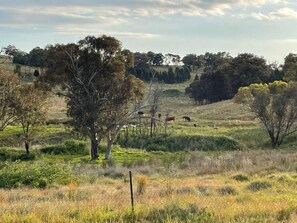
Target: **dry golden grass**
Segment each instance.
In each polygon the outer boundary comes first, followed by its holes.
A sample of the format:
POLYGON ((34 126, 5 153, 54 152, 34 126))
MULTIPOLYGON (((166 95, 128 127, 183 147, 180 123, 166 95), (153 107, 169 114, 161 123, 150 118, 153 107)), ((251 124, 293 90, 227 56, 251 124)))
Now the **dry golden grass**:
MULTIPOLYGON (((162 177, 152 177, 147 179, 146 190, 140 195, 135 194, 135 213, 139 220, 138 222, 142 222, 151 211, 156 209, 160 209, 173 204, 181 208, 185 207, 190 204, 195 205, 201 208, 206 208, 209 212, 214 213, 217 222, 248 222, 249 216, 265 215, 268 222, 277 222, 277 217, 282 210, 287 210, 292 209, 290 214, 292 222, 296 216, 297 206, 297 183, 291 185, 280 183, 276 180, 268 179, 274 187, 257 192, 247 191, 246 186, 251 182, 257 178, 253 176, 250 182, 238 182, 234 180, 230 180, 231 174, 225 174, 223 175, 215 175, 195 177, 174 178, 162 177), (237 193, 234 195, 221 195, 217 190, 227 185, 234 188, 237 193), (248 221, 235 221, 240 218, 248 221)), ((130 198, 129 185, 128 181, 119 179, 100 178, 95 184, 76 185, 75 181, 66 186, 59 186, 42 190, 21 188, 10 190, 0 190, 0 222, 4 223, 9 222, 128 222, 125 217, 130 211, 130 198)), ((172 222, 165 219, 161 222, 172 222)), ((295 178, 296 175, 288 174, 295 178)), ((135 184, 137 177, 134 177, 135 184)))

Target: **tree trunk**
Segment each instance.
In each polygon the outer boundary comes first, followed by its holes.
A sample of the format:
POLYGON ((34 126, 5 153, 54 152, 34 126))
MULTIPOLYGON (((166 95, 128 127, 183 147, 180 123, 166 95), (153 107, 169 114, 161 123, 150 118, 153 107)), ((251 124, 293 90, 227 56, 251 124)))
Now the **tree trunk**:
POLYGON ((25 146, 26 154, 29 155, 29 148, 30 146, 28 142, 25 142, 25 146))
POLYGON ((105 160, 108 160, 110 157, 111 152, 112 148, 112 142, 113 144, 112 140, 108 139, 107 146, 107 148, 105 156, 105 160))
POLYGON ((91 129, 91 138, 90 136, 91 140, 91 158, 92 160, 96 160, 99 156, 98 155, 98 140, 96 136, 96 133, 94 129, 91 129))
POLYGON ((92 160, 96 160, 99 156, 98 155, 98 141, 96 139, 94 140, 91 139, 91 158, 92 160))

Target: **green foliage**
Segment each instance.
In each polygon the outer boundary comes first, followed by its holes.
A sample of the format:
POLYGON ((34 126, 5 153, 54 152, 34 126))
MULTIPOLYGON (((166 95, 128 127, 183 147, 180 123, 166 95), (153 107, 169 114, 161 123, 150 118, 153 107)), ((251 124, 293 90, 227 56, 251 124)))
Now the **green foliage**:
POLYGON ((190 86, 185 89, 186 93, 197 102, 201 102, 204 100, 206 100, 210 102, 215 102, 232 98, 232 90, 229 78, 224 72, 218 70, 212 71, 214 70, 208 70, 201 75, 200 79, 196 80, 193 81, 190 85, 190 86))
POLYGON ((269 182, 263 181, 255 181, 257 182, 253 182, 247 186, 247 189, 252 191, 255 192, 259 191, 263 189, 266 189, 272 187, 272 186, 269 182))
POLYGON ((74 176, 72 175, 72 171, 70 167, 66 165, 62 164, 54 164, 42 162, 31 163, 27 163, 21 162, 23 163, 6 163, 0 170, 0 188, 13 188, 23 186, 42 188, 49 186, 55 183, 60 184, 66 184, 74 180, 74 176))
POLYGON ((0 161, 15 161, 19 160, 24 161, 33 160, 37 158, 37 154, 35 153, 26 154, 22 151, 13 149, 0 148, 0 161))
POLYGON ((76 154, 81 155, 85 155, 89 154, 87 147, 87 143, 83 141, 73 140, 68 140, 61 144, 51 145, 40 149, 41 152, 46 154, 57 155, 65 154, 66 155, 74 155, 76 154))
POLYGON ((130 136, 128 140, 122 138, 117 141, 121 146, 142 149, 149 151, 167 151, 171 152, 184 150, 191 151, 197 150, 208 151, 234 150, 239 150, 243 148, 241 144, 234 139, 224 136, 199 135, 192 135, 194 136, 187 135, 171 136, 167 136, 163 134, 159 134, 152 137, 145 135, 138 135, 130 136))

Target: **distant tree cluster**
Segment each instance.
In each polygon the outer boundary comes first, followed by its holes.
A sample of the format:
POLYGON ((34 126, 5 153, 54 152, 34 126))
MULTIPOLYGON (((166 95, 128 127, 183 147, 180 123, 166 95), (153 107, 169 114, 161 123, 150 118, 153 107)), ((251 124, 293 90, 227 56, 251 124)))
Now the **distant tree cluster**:
POLYGON ((160 53, 154 53, 150 51, 147 53, 140 53, 138 52, 134 53, 134 67, 128 68, 126 72, 135 76, 145 81, 149 81, 153 78, 157 78, 159 81, 170 84, 177 83, 181 83, 191 78, 190 72, 191 70, 186 66, 178 66, 181 62, 179 55, 169 54, 164 55, 160 53), (168 64, 173 65, 177 65, 173 67, 168 64), (164 66, 165 63, 168 66, 164 66))
POLYGON ((45 67, 46 65, 45 50, 39 47, 36 47, 34 48, 28 53, 25 52, 16 48, 16 47, 12 45, 8 45, 7 47, 3 47, 3 52, 7 55, 12 57, 13 59, 13 63, 30 66, 39 67, 45 67))
POLYGON ((240 87, 247 86, 254 83, 269 83, 278 80, 294 80, 297 76, 297 56, 294 54, 289 54, 285 59, 285 64, 281 66, 274 64, 268 65, 265 59, 252 54, 244 53, 232 58, 228 53, 220 52, 215 54, 207 53, 203 56, 187 55, 193 60, 188 60, 187 65, 193 69, 202 66, 203 71, 200 77, 196 76, 195 80, 186 88, 186 93, 198 103, 203 101, 214 102, 232 98, 237 92, 240 87), (200 62, 197 62, 198 58, 200 62))

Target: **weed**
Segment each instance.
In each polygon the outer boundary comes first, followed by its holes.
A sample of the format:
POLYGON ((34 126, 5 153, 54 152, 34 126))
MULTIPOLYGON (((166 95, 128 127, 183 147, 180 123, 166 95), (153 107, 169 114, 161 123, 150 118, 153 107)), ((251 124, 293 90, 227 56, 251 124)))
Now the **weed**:
POLYGON ((148 181, 148 177, 146 176, 138 176, 137 181, 137 191, 138 195, 143 195, 145 192, 147 185, 148 181))

